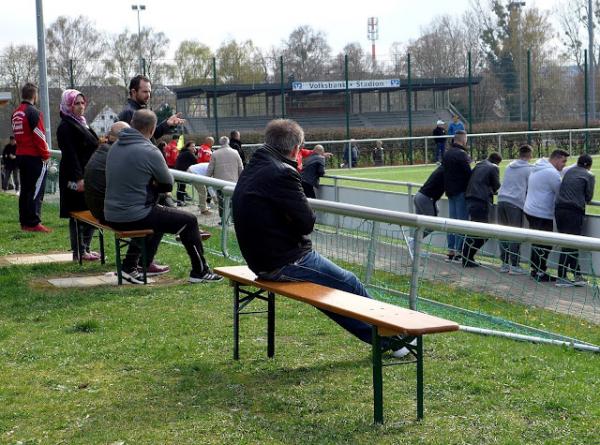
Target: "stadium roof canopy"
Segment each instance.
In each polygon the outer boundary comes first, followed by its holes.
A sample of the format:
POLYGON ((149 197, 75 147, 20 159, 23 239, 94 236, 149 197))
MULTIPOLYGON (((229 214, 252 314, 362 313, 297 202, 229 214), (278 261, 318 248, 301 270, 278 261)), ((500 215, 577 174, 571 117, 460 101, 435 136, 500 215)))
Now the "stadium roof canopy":
MULTIPOLYGON (((220 84, 216 85, 216 90, 213 84, 207 84, 172 88, 178 99, 183 99, 205 95, 213 96, 215 91, 217 96, 222 96, 234 94, 241 96, 250 96, 259 94, 276 95, 281 95, 281 83, 264 83, 262 84, 220 84)), ((417 78, 411 80, 411 87, 412 91, 421 91, 425 90, 442 91, 466 87, 469 85, 468 78, 417 78)), ((337 89, 309 90, 298 91, 292 88, 292 82, 284 85, 283 89, 285 94, 304 95, 327 92, 330 93, 336 93, 343 92, 344 88, 337 89)), ((387 88, 372 87, 370 88, 362 88, 358 90, 351 90, 352 93, 361 92, 360 93, 381 91, 382 92, 389 92, 409 89, 407 79, 401 79, 399 87, 387 88)), ((482 77, 474 77, 470 80, 472 85, 476 85, 480 83, 482 77)))

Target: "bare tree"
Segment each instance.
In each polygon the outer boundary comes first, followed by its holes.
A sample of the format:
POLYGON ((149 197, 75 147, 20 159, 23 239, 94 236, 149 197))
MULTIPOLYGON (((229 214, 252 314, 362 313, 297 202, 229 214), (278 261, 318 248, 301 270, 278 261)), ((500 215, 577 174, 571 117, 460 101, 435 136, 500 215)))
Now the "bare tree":
POLYGON ((331 60, 331 49, 327 41, 326 36, 322 31, 315 31, 312 27, 305 25, 297 28, 291 33, 287 40, 282 43, 281 53, 284 58, 286 72, 293 76, 295 80, 305 80, 316 79, 328 71, 331 60))
POLYGON ((11 106, 17 106, 20 101, 20 89, 23 84, 29 81, 36 82, 38 77, 37 52, 35 47, 28 45, 15 45, 11 44, 3 50, 0 59, 0 77, 2 84, 8 86, 11 90, 12 95, 11 106))
POLYGON ((53 84, 59 87, 64 87, 71 84, 71 75, 74 85, 80 86, 88 83, 95 76, 100 77, 105 67, 101 60, 106 48, 104 36, 95 29, 94 25, 88 18, 81 16, 74 18, 59 16, 55 22, 50 25, 47 31, 46 40, 48 51, 49 73, 53 84))
POLYGON ((267 63, 265 58, 260 49, 255 46, 251 40, 247 40, 239 43, 234 40, 223 42, 217 51, 216 56, 218 64, 218 75, 222 82, 229 83, 258 83, 267 81, 267 63))
POLYGON ((139 63, 137 49, 137 34, 130 34, 127 29, 121 33, 110 37, 109 54, 110 60, 108 64, 111 72, 126 89, 130 80, 139 69, 139 63))

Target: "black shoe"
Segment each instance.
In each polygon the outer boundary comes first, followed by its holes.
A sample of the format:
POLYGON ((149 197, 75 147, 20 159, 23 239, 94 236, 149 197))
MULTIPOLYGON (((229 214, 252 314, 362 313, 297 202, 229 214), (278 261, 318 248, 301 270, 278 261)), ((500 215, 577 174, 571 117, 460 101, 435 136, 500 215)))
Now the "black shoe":
POLYGON ((473 268, 480 267, 480 264, 478 263, 473 260, 468 260, 463 257, 462 262, 462 266, 465 268, 473 268))
POLYGON ((533 279, 538 282, 554 282, 556 281, 556 277, 551 276, 545 273, 538 273, 532 276, 533 279))
POLYGON ((191 273, 190 271, 189 282, 192 283, 216 282, 222 281, 223 277, 219 275, 212 273, 209 268, 202 274, 197 273, 193 271, 191 273))

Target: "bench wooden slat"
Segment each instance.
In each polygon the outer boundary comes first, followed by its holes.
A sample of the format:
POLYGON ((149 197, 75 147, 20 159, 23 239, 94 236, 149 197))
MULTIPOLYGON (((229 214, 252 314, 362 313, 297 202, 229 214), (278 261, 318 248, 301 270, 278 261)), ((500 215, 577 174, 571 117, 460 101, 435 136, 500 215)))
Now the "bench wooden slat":
POLYGON ((393 333, 409 335, 419 335, 455 331, 459 329, 459 325, 455 323, 444 319, 379 301, 362 297, 357 295, 308 282, 275 282, 256 279, 256 275, 247 266, 215 267, 215 272, 234 281, 247 285, 259 287, 268 291, 310 304, 316 307, 359 320, 377 326, 386 336, 393 333))
POLYGON ((117 237, 122 238, 134 238, 143 237, 154 233, 152 229, 145 229, 125 231, 118 230, 106 225, 101 223, 98 219, 93 216, 89 210, 84 211, 70 212, 70 215, 74 218, 84 222, 97 228, 102 230, 106 230, 111 231, 115 233, 117 237))

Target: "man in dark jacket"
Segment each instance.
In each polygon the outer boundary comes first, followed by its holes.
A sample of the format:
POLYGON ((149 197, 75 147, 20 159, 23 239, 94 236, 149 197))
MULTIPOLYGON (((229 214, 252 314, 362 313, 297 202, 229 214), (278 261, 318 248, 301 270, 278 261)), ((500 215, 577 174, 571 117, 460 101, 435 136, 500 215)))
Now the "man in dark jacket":
POLYGON ((243 166, 245 167, 247 163, 246 157, 242 148, 242 143, 240 137, 240 132, 236 130, 234 130, 230 132, 230 139, 229 146, 237 151, 242 161, 243 166))
MULTIPOLYGON (((151 80, 147 77, 142 75, 138 75, 131 79, 129 86, 129 98, 124 108, 118 116, 118 120, 130 124, 134 112, 140 109, 147 108, 151 95, 151 80)), ((176 113, 164 121, 157 125, 156 129, 153 135, 153 139, 158 139, 169 132, 175 127, 186 122, 181 117, 182 113, 176 113)))
MULTIPOLYGON (((454 219, 467 220, 469 215, 466 204, 465 194, 471 174, 470 159, 465 150, 467 139, 467 135, 465 131, 459 130, 455 135, 454 141, 449 149, 445 152, 442 163, 444 167, 444 189, 445 193, 448 198, 449 212, 449 217, 454 219)), ((450 232, 447 236, 448 246, 448 256, 447 261, 455 261, 460 259, 464 237, 450 232)))
MULTIPOLYGON (((590 171, 592 164, 592 158, 588 154, 584 154, 579 157, 576 165, 568 169, 562 180, 555 204, 555 218, 558 231, 562 233, 581 235, 585 216, 585 206, 592 200, 595 184, 595 178, 590 171)), ((583 286, 587 283, 581 275, 578 260, 578 250, 564 247, 561 252, 559 259, 558 276, 555 286, 562 287, 583 286), (567 272, 573 272, 574 280, 570 281, 567 277, 567 272)))
MULTIPOLYGON (((478 163, 473 170, 465 193, 468 211, 471 221, 482 222, 489 223, 489 214, 493 201, 493 195, 496 194, 500 187, 499 170, 498 166, 502 160, 501 156, 498 153, 494 152, 489 155, 487 159, 478 163)), ((462 253, 462 263, 463 267, 476 267, 480 265, 474 261, 474 256, 486 241, 484 238, 475 238, 467 237, 464 243, 462 253)))
MULTIPOLYGON (((175 169, 183 172, 187 171, 189 167, 197 163, 197 151, 194 141, 188 141, 179 153, 174 166, 175 169)), ((177 205, 185 205, 185 200, 190 199, 186 192, 186 183, 184 182, 178 181, 177 186, 177 205)))
POLYGON ((2 178, 2 190, 7 191, 11 177, 12 175, 14 186, 14 190, 19 191, 19 183, 16 153, 17 149, 17 146, 15 137, 11 135, 9 142, 4 148, 2 155, 2 163, 4 167, 4 175, 2 178))
POLYGON ((85 167, 84 178, 85 189, 84 190, 86 204, 93 216, 97 218, 100 222, 105 223, 104 212, 104 201, 106 190, 106 161, 107 155, 112 145, 118 140, 118 134, 130 125, 125 122, 119 121, 112 125, 107 137, 107 143, 99 146, 97 150, 93 153, 85 167))
MULTIPOLYGON (((443 158, 445 152, 446 142, 446 138, 442 137, 434 138, 436 145, 436 159, 435 157, 436 162, 441 162, 443 158)), ((444 127, 445 124, 443 120, 437 120, 436 126, 432 132, 433 136, 446 136, 446 131, 444 127)))
POLYGON ((319 188, 320 179, 325 173, 325 164, 324 149, 322 145, 316 145, 313 150, 313 154, 306 158, 303 163, 303 169, 301 173, 302 179, 302 183, 305 194, 308 198, 316 198, 316 193, 315 189, 319 188))
MULTIPOLYGON (((301 177, 297 170, 296 156, 303 143, 304 133, 301 127, 293 120, 278 119, 270 122, 265 130, 265 144, 255 152, 238 180, 232 200, 235 229, 241 252, 251 270, 262 279, 280 281, 308 281, 370 298, 365 288, 355 275, 339 267, 313 250, 309 235, 313 230, 316 217, 309 205, 302 188, 301 177)), ((372 329, 367 323, 322 311, 341 326, 364 342, 371 343, 372 329)), ((394 349, 397 357, 409 352, 403 349, 403 339, 393 338, 385 341, 384 349, 394 349)))

